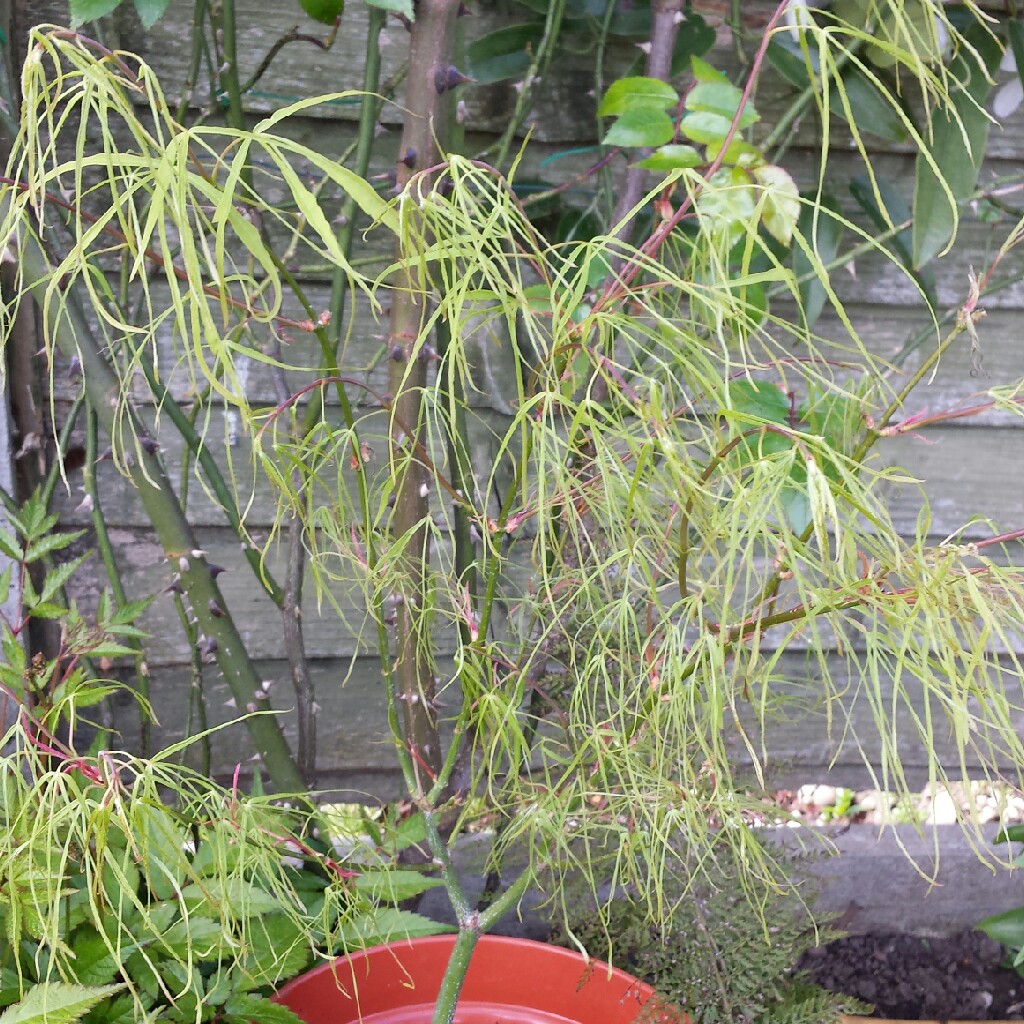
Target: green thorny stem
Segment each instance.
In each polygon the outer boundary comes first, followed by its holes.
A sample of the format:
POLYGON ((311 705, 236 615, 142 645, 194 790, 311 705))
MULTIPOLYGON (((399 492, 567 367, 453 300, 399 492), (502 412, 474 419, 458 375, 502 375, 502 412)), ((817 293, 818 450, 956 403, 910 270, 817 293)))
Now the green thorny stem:
MULTIPOLYGON (((239 708, 255 707, 263 689, 232 618, 214 613, 226 605, 157 453, 139 443, 127 473, 137 491, 170 565, 179 572, 180 584, 205 639, 204 650, 215 656, 239 708)), ((118 394, 121 386, 72 294, 59 305, 48 294, 47 281, 53 270, 41 243, 23 217, 19 251, 24 279, 33 283, 28 291, 47 314, 47 331, 68 359, 79 356, 86 393, 106 433, 115 437, 117 430, 111 396, 118 394)), ((249 733, 275 787, 282 792, 300 793, 305 787, 278 722, 273 716, 258 715, 247 718, 249 733)), ((146 437, 142 424, 136 423, 137 436, 146 437)), ((14 203, 10 193, 4 199, 5 206, 14 203)))
MULTIPOLYGON (((87 409, 85 459, 83 470, 83 482, 85 491, 91 505, 90 513, 98 550, 115 599, 120 606, 127 604, 128 600, 107 528, 101 502, 101 496, 96 480, 95 469, 98 459, 98 416, 93 408, 87 409)), ((150 753, 151 713, 149 702, 148 668, 146 664, 142 644, 136 639, 130 637, 125 644, 135 650, 135 671, 137 691, 145 702, 139 706, 140 750, 144 757, 150 753)))
MULTIPOLYGON (((388 341, 389 391, 393 399, 389 457, 396 476, 391 534, 403 545, 395 591, 397 631, 393 661, 398 691, 388 696, 401 703, 402 734, 398 739, 405 782, 413 799, 422 800, 435 781, 442 762, 434 703, 436 698, 428 632, 427 547, 430 483, 426 467, 413 454, 425 443, 423 393, 427 385, 427 352, 418 341, 428 313, 426 296, 412 264, 414 254, 402 251, 398 257, 406 262, 394 280, 388 341)), ((418 195, 431 188, 431 176, 418 173, 437 164, 439 141, 445 138, 449 91, 461 82, 451 62, 459 0, 421 0, 411 33, 405 121, 399 152, 396 186, 407 209, 415 209, 418 195)))

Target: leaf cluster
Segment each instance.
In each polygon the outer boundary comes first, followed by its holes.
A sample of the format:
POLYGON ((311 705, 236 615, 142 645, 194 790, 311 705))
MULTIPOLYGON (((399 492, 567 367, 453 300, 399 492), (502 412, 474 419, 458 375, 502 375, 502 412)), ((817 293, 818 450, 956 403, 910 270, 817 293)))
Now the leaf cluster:
POLYGON ((81 710, 94 707, 122 688, 117 682, 98 679, 91 663, 132 655, 136 651, 129 644, 142 638, 144 633, 134 624, 153 600, 148 598, 118 604, 107 588, 100 593, 94 615, 88 621, 66 596, 67 585, 92 554, 88 551, 66 558, 85 532, 60 530, 57 515, 48 511, 39 490, 17 508, 8 511, 7 518, 14 531, 0 530, 0 552, 7 562, 0 576, 0 599, 6 601, 14 579, 20 595, 21 616, 17 621, 0 621, 0 683, 6 695, 27 712, 39 726, 54 734, 62 724, 74 726, 81 710), (57 651, 50 657, 31 655, 25 642, 31 620, 59 620, 61 633, 57 651))
POLYGON ((33 730, 15 727, 3 739, 18 749, 0 760, 0 880, 0 1005, 7 1006, 3 1021, 40 1020, 38 1008, 89 1024, 121 1024, 141 1020, 295 1023, 299 1018, 268 1000, 274 989, 321 958, 400 937, 437 931, 437 925, 391 905, 438 883, 412 870, 392 870, 396 850, 415 839, 407 825, 396 840, 376 831, 378 843, 362 838, 359 858, 345 860, 319 832, 314 812, 220 786, 173 763, 174 748, 145 761, 109 751, 87 758, 41 746, 33 730))

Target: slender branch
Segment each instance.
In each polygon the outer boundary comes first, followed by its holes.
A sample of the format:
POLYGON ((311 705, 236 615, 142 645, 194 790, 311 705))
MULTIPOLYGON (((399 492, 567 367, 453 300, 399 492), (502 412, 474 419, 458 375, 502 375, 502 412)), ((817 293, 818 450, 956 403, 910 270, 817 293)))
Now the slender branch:
POLYGON ((63 465, 64 459, 69 449, 71 437, 77 424, 78 417, 85 406, 85 395, 78 395, 73 402, 69 409, 63 426, 57 440, 57 458, 49 469, 40 490, 41 499, 44 507, 49 508, 58 480, 63 476, 63 465))
POLYGON ((174 119, 179 123, 183 122, 188 110, 198 79, 199 69, 205 47, 205 37, 203 31, 203 25, 208 11, 208 0, 194 0, 192 19, 192 48, 189 67, 174 119))
POLYGON ((533 101, 538 84, 545 74, 554 53, 565 12, 566 0, 549 0, 542 37, 533 51, 533 59, 520 85, 515 105, 507 126, 496 146, 495 166, 505 168, 512 141, 523 123, 533 101))
POLYGON ((287 527, 288 562, 282 610, 285 649, 290 666, 292 683, 296 698, 297 734, 296 760, 307 786, 313 789, 316 781, 316 710, 315 691, 305 648, 301 617, 302 589, 305 556, 304 541, 304 525, 297 515, 287 527))
MULTIPOLYGON (((240 130, 244 125, 244 114, 241 97, 242 93, 238 72, 237 35, 235 0, 220 0, 219 5, 221 16, 221 32, 224 62, 220 71, 221 89, 226 93, 228 106, 227 117, 228 123, 233 127, 240 130)), ((243 172, 243 179, 249 184, 250 173, 247 167, 243 172)))
POLYGON ((335 41, 340 24, 340 17, 332 27, 325 38, 321 39, 317 36, 300 32, 298 26, 294 26, 279 37, 272 45, 251 77, 239 87, 239 91, 242 96, 251 90, 265 74, 280 51, 285 46, 293 42, 308 42, 326 53, 331 49, 335 41))
MULTIPOLYGON (((188 738, 196 734, 200 734, 200 770, 206 775, 210 775, 212 755, 210 738, 207 734, 208 724, 202 658, 198 649, 198 633, 190 619, 181 595, 176 593, 172 596, 183 634, 188 638, 190 647, 189 670, 189 693, 184 736, 188 738)), ((183 747, 180 756, 180 763, 184 764, 191 745, 183 747)))
POLYGON ((235 498, 209 446, 198 433, 193 422, 178 404, 156 373, 151 357, 141 349, 137 354, 139 365, 161 411, 167 414, 190 452, 198 461, 223 513, 236 537, 244 546, 244 555, 261 587, 279 608, 283 603, 283 591, 266 565, 259 551, 250 544, 235 498))
MULTIPOLYGON (((413 756, 412 794, 425 795, 441 767, 442 755, 434 708, 435 688, 430 653, 427 578, 430 479, 422 462, 410 454, 409 447, 425 448, 423 394, 427 386, 427 365, 418 342, 427 313, 426 298, 411 262, 405 261, 395 281, 389 327, 389 392, 394 396, 389 458, 397 476, 392 524, 393 536, 402 539, 402 555, 398 573, 397 633, 394 656, 404 725, 403 734, 413 756)), ((426 169, 434 167, 439 159, 438 140, 446 137, 447 93, 462 81, 450 62, 460 0, 420 0, 411 33, 405 121, 397 168, 397 189, 414 188, 427 191, 433 183, 426 169)))

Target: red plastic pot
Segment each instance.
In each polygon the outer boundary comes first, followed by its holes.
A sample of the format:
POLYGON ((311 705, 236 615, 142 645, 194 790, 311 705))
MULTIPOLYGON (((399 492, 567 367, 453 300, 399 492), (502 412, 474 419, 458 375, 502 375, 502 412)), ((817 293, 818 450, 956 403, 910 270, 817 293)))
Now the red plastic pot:
MULTIPOLYGON (((456 1024, 635 1024, 686 1024, 689 1018, 656 999, 652 988, 620 970, 593 961, 587 962, 577 952, 526 940, 483 935, 475 949, 455 1017, 456 1024)), ((309 1024, 428 1024, 455 938, 447 934, 371 948, 320 966, 287 984, 275 995, 275 1000, 291 1009, 309 1024)))

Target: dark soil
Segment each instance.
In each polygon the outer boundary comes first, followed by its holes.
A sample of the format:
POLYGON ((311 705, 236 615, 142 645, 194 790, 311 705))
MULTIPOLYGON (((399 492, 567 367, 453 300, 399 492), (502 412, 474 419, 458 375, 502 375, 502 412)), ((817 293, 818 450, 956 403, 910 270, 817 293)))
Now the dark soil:
POLYGON ((874 1005, 876 1017, 918 1020, 1024 1020, 1024 978, 1004 966, 1004 953, 999 945, 980 932, 966 931, 946 938, 924 938, 898 933, 875 933, 845 937, 806 952, 798 965, 819 985, 874 1005))

